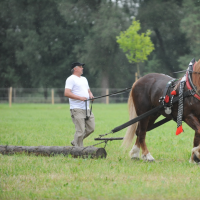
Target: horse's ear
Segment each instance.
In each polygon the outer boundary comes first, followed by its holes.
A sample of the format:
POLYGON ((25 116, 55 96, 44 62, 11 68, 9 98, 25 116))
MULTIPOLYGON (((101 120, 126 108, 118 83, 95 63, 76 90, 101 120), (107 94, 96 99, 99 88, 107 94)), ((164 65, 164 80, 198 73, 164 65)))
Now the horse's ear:
POLYGON ((193 64, 195 63, 195 59, 194 57, 191 61, 193 64))
POLYGON ((189 66, 193 66, 195 62, 195 58, 194 58, 190 61, 189 66))

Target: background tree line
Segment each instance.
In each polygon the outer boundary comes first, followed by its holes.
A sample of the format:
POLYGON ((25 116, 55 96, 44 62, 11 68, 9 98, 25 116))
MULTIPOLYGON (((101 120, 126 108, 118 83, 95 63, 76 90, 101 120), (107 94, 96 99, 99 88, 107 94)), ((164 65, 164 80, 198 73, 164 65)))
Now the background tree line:
POLYGON ((70 64, 75 61, 87 63, 84 69, 84 74, 88 79, 91 87, 114 88, 121 88, 131 86, 135 79, 134 75, 137 70, 136 64, 130 64, 122 51, 116 41, 116 37, 123 31, 127 30, 132 23, 133 19, 139 20, 141 25, 141 32, 146 32, 147 28, 152 31, 151 38, 155 49, 144 63, 139 63, 141 76, 151 72, 164 73, 175 77, 174 71, 185 69, 192 58, 199 59, 200 51, 198 47, 200 40, 200 2, 196 0, 107 0, 0 0, 0 88, 11 87, 25 87, 64 88, 66 78, 71 74, 70 69, 70 64))

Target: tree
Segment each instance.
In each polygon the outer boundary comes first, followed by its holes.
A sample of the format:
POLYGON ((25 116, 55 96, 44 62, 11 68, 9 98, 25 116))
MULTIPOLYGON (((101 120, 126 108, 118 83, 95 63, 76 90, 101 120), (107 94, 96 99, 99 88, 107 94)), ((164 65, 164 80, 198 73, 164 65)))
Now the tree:
MULTIPOLYGON (((120 36, 117 36, 117 42, 126 54, 126 56, 129 62, 131 63, 136 62, 137 64, 146 60, 147 60, 147 56, 154 50, 154 46, 149 36, 150 36, 151 33, 148 29, 146 33, 138 34, 138 31, 141 29, 139 21, 137 21, 133 20, 132 25, 125 31, 120 33, 120 36)), ((138 74, 140 77, 139 67, 137 67, 138 74)))
POLYGON ((189 53, 188 43, 189 43, 185 36, 185 33, 181 32, 180 27, 180 22, 182 18, 184 18, 185 13, 182 10, 182 1, 177 0, 175 1, 170 0, 168 1, 164 0, 160 0, 142 1, 135 0, 135 2, 139 2, 138 13, 136 19, 140 21, 142 29, 142 31, 149 29, 152 30, 151 39, 154 44, 155 49, 149 57, 149 61, 145 61, 144 73, 157 72, 164 73, 175 76, 174 71, 180 70, 179 65, 178 59, 179 57, 189 53))
POLYGON ((185 69, 192 58, 199 58, 200 52, 199 46, 200 44, 200 34, 199 36, 200 28, 200 15, 199 11, 200 7, 200 2, 192 0, 192 1, 183 0, 183 10, 184 16, 182 19, 180 24, 181 30, 185 35, 186 33, 186 38, 187 38, 189 42, 189 46, 188 49, 191 52, 179 57, 180 67, 180 68, 185 69))
POLYGON ((2 0, 0 4, 1 16, 1 29, 3 34, 0 35, 0 50, 1 54, 0 65, 0 70, 1 74, 0 83, 1 87, 7 87, 11 86, 16 87, 64 87, 64 83, 67 76, 71 74, 69 69, 70 63, 74 61, 74 56, 72 52, 72 47, 76 42, 74 33, 78 28, 66 22, 58 9, 58 0, 45 0, 41 1, 37 0, 21 0, 17 1, 9 0, 2 0))
POLYGON ((64 16, 69 20, 76 21, 76 23, 79 27, 81 31, 86 31, 82 36, 83 40, 75 45, 73 51, 77 56, 77 61, 86 62, 85 70, 90 73, 84 75, 88 75, 88 79, 92 86, 93 87, 109 88, 110 87, 120 87, 127 86, 127 76, 131 73, 128 73, 129 65, 124 54, 119 48, 116 42, 116 37, 120 31, 125 30, 130 25, 131 21, 128 15, 126 15, 121 7, 111 1, 109 2, 105 0, 99 1, 92 1, 86 0, 82 1, 78 1, 74 4, 64 3, 62 6, 64 16), (70 17, 68 12, 69 8, 71 10, 70 17), (126 79, 124 78, 126 75, 126 79))

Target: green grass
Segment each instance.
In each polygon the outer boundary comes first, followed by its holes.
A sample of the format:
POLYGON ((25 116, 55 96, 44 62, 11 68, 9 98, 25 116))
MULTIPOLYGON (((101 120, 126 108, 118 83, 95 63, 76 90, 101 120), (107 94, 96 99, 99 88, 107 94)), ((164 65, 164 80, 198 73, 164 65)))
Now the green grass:
MULTIPOLYGON (((194 131, 188 127, 185 123, 183 124, 184 132, 175 137, 176 125, 174 122, 170 122, 158 128, 148 132, 146 141, 149 150, 157 162, 152 163, 131 160, 128 155, 130 149, 126 150, 120 147, 122 141, 115 141, 109 142, 106 148, 107 154, 107 159, 77 159, 62 156, 48 157, 20 155, 6 156, 0 154, 0 199, 78 199, 82 200, 89 199, 199 199, 199 182, 200 172, 199 165, 192 164, 188 163, 193 143, 194 131)), ((52 105, 30 104, 13 104, 10 109, 7 104, 0 104, 0 145, 49 146, 70 146, 74 133, 74 126, 71 120, 69 112, 69 105, 63 104, 52 105)), ((93 112, 95 116, 96 127, 95 132, 84 141, 84 145, 86 146, 95 144, 94 138, 101 134, 107 133, 112 129, 120 125, 128 120, 127 104, 112 104, 108 105, 100 104, 93 104, 93 112)), ((109 136, 110 137, 123 137, 126 129, 109 136)), ((103 147, 102 143, 99 147, 103 147)))

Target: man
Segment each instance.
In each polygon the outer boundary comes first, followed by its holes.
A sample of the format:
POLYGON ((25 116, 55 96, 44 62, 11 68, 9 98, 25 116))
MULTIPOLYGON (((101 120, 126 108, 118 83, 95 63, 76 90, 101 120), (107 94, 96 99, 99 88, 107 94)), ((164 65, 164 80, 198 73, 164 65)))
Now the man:
MULTIPOLYGON (((90 90, 87 79, 85 77, 81 76, 83 73, 83 66, 86 65, 78 62, 74 62, 76 63, 72 63, 71 67, 72 75, 67 78, 65 86, 65 90, 64 95, 69 98, 70 108, 71 117, 73 122, 74 123, 76 132, 75 131, 74 140, 70 143, 74 146, 84 147, 83 146, 83 139, 84 139, 90 135, 94 130, 95 126, 94 116, 88 109, 87 111, 86 113, 86 105, 85 100, 95 98, 90 90)), ((87 110, 88 108, 89 109, 89 101, 87 101, 87 110)))

